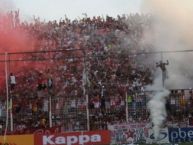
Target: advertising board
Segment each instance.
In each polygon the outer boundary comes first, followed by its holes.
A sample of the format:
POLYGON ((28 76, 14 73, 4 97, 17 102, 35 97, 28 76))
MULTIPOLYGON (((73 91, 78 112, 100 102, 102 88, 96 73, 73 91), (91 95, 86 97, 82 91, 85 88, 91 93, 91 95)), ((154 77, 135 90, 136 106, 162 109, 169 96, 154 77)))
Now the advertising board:
POLYGON ((190 128, 169 128, 169 141, 172 143, 187 142, 193 142, 193 129, 192 127, 190 128))
POLYGON ((169 137, 168 128, 164 128, 160 130, 160 133, 158 139, 155 140, 153 130, 151 129, 148 130, 148 137, 146 138, 146 142, 147 144, 151 144, 151 143, 155 142, 159 144, 164 144, 169 143, 169 137))
POLYGON ((108 125, 108 129, 111 133, 111 143, 114 144, 133 144, 142 143, 146 143, 146 138, 148 135, 148 129, 149 129, 146 123, 128 123, 124 124, 125 123, 121 124, 108 125))
POLYGON ((110 136, 110 132, 105 130, 103 131, 99 131, 81 132, 71 132, 67 133, 51 134, 48 135, 44 134, 36 134, 34 135, 34 139, 35 145, 105 145, 110 144, 110 140, 111 140, 110 136))
POLYGON ((0 145, 34 145, 34 136, 32 135, 9 135, 4 138, 2 135, 0 138, 0 145))

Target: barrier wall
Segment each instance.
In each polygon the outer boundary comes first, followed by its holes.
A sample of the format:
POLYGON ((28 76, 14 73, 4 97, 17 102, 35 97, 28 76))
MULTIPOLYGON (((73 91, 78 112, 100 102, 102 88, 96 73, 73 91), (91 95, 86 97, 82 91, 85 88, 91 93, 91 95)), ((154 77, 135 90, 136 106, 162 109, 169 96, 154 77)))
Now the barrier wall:
POLYGON ((193 142, 193 128, 191 127, 189 128, 169 128, 169 141, 172 143, 189 142, 193 142))
POLYGON ((111 139, 110 138, 110 132, 108 131, 91 131, 89 132, 76 132, 55 134, 43 135, 44 134, 37 135, 39 134, 34 135, 34 141, 35 145, 81 145, 103 145, 110 144, 111 139))
POLYGON ((109 145, 111 141, 110 132, 105 130, 101 131, 97 131, 83 132, 77 132, 59 133, 43 134, 40 132, 33 135, 9 135, 5 137, 7 138, 1 137, 0 138, 0 145, 81 145, 109 145))
MULTIPOLYGON (((108 129, 111 133, 111 144, 141 144, 139 143, 146 144, 151 144, 155 141, 153 133, 152 127, 150 124, 146 123, 130 123, 126 124, 120 124, 110 125, 109 124, 108 129)), ((169 143, 169 135, 168 128, 164 128, 160 130, 160 134, 156 142, 159 144, 164 144, 169 143)))
POLYGON ((146 123, 130 123, 128 124, 120 124, 108 125, 108 129, 111 133, 111 143, 113 144, 117 144, 140 143, 144 143, 146 142, 146 138, 148 135, 148 127, 146 123))
MULTIPOLYGON (((33 135, 9 135, 4 138, 2 135, 0 138, 0 145, 94 145, 127 144, 134 144, 145 143, 150 145, 151 144, 155 142, 155 141, 152 128, 148 124, 138 123, 134 123, 132 124, 121 124, 109 125, 108 127, 109 131, 107 130, 97 131, 83 132, 79 132, 57 133, 48 133, 50 134, 40 133, 40 132, 33 135)), ((189 142, 193 142, 193 127, 188 127, 190 128, 165 128, 161 129, 160 134, 157 140, 157 144, 178 143, 189 142)))
MULTIPOLYGON (((108 129, 111 133, 111 144, 136 144, 143 143, 150 144, 155 143, 155 140, 152 128, 152 126, 144 123, 133 123, 131 124, 118 124, 110 125, 109 124, 108 129)), ((193 127, 189 127, 187 128, 164 128, 160 130, 160 133, 158 138, 156 141, 156 143, 161 144, 174 143, 193 142, 193 127)))
MULTIPOLYGON (((165 144, 169 143, 169 137, 168 128, 164 128, 160 130, 160 133, 157 139, 156 138, 156 143, 159 144, 165 144)), ((153 144, 151 143, 155 142, 154 133, 153 135, 153 131, 154 130, 150 129, 148 131, 148 136, 146 138, 146 143, 149 144, 153 144)))

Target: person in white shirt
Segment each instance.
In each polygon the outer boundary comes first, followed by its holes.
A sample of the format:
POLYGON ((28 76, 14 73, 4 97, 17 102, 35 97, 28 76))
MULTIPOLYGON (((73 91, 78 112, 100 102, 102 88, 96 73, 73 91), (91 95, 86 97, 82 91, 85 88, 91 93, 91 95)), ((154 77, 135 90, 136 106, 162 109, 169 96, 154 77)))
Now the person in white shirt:
POLYGON ((10 84, 11 90, 13 90, 16 84, 16 77, 12 74, 14 73, 10 73, 10 84))

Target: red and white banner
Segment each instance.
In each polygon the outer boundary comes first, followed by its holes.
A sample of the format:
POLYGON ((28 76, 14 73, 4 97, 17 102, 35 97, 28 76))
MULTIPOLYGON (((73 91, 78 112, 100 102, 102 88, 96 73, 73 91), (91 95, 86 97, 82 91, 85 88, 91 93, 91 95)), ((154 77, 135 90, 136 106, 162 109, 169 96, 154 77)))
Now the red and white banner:
POLYGON ((34 137, 34 144, 37 145, 103 145, 110 144, 110 140, 111 140, 110 136, 110 132, 108 131, 91 131, 89 132, 74 132, 66 133, 52 134, 48 135, 44 134, 35 134, 34 137))
POLYGON ((133 144, 144 143, 146 142, 146 138, 148 135, 148 124, 146 123, 122 123, 124 124, 120 124, 108 125, 108 129, 111 133, 111 143, 114 144, 133 144))

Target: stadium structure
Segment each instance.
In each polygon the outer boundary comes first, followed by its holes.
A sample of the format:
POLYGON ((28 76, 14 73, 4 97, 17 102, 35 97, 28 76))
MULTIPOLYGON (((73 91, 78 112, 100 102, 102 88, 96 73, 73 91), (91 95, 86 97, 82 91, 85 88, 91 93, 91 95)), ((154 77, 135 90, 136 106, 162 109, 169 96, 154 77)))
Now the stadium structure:
MULTIPOLYGON (((37 19, 32 23, 24 23, 19 21, 18 18, 6 16, 8 23, 0 29, 1 34, 0 45, 5 50, 0 53, 0 121, 1 144, 33 145, 54 145, 64 144, 68 145, 79 144, 94 145, 121 144, 151 144, 155 143, 162 144, 187 143, 193 141, 193 119, 192 115, 193 103, 193 94, 191 86, 185 88, 167 87, 167 81, 170 76, 170 68, 173 64, 169 54, 174 56, 181 55, 189 55, 193 53, 192 50, 174 51, 155 51, 154 46, 148 43, 143 43, 143 39, 146 31, 151 31, 151 16, 138 14, 127 16, 119 16, 115 18, 108 16, 106 18, 98 17, 91 18, 87 17, 77 20, 71 20, 67 18, 63 20, 50 22, 43 22, 37 19), (151 114, 151 108, 148 107, 148 103, 157 92, 161 92, 163 88, 168 90, 168 94, 164 100, 164 108, 166 108, 167 116, 160 114, 163 118, 159 126, 159 132, 156 139, 154 129, 156 125, 151 114), (161 74, 161 79, 158 79, 161 87, 147 89, 155 84, 156 73, 161 74), (10 41, 6 41, 8 37, 10 41)), ((159 107, 159 102, 155 105, 159 107)))

